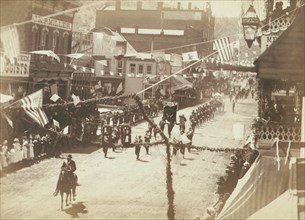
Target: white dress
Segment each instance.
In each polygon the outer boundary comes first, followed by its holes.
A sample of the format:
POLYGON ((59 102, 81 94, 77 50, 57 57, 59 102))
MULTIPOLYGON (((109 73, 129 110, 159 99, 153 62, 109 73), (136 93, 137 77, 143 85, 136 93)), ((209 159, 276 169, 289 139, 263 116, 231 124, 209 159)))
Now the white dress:
POLYGON ((23 155, 22 158, 25 159, 29 159, 28 156, 28 150, 27 145, 28 147, 28 142, 26 141, 24 141, 22 145, 22 151, 23 155))
POLYGON ((2 167, 4 168, 8 166, 7 161, 7 156, 6 158, 7 150, 7 146, 3 146, 1 151, 0 154, 0 158, 2 167))
POLYGON ((14 155, 15 155, 14 157, 15 161, 14 159, 15 163, 16 163, 22 160, 23 155, 20 143, 15 143, 13 144, 14 150, 14 155))
POLYGON ((12 164, 17 162, 17 158, 16 153, 14 148, 12 148, 9 153, 9 159, 8 157, 9 161, 9 164, 12 164))
POLYGON ((28 152, 28 157, 29 159, 33 159, 34 157, 34 143, 33 145, 32 141, 30 141, 28 150, 27 154, 28 152))

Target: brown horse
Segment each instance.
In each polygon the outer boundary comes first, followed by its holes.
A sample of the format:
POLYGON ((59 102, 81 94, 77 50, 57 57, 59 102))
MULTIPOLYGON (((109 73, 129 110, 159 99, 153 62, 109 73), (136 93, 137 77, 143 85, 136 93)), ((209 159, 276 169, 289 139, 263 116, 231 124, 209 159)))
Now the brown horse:
POLYGON ((70 203, 71 205, 71 199, 73 193, 73 200, 75 200, 76 192, 77 181, 77 177, 76 174, 73 174, 73 179, 71 180, 69 179, 69 175, 67 171, 63 170, 62 169, 58 184, 58 189, 60 193, 61 197, 61 208, 63 211, 63 198, 64 192, 66 195, 66 206, 68 206, 70 203), (68 197, 69 199, 69 204, 68 203, 68 197))

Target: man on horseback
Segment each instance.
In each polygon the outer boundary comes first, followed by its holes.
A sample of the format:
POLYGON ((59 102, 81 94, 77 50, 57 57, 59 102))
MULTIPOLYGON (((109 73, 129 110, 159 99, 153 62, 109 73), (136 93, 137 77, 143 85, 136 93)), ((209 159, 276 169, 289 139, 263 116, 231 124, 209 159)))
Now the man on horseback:
MULTIPOLYGON (((72 160, 72 156, 70 153, 67 157, 67 161, 64 161, 61 167, 61 171, 62 171, 66 172, 68 181, 69 181, 71 187, 73 187, 73 185, 77 186, 77 177, 74 173, 75 170, 76 172, 76 164, 74 160, 72 160)), ((60 172, 59 178, 58 180, 56 189, 53 195, 56 196, 58 194, 59 190, 59 183, 61 178, 62 172, 60 172)), ((76 196, 74 191, 74 196, 76 196)))

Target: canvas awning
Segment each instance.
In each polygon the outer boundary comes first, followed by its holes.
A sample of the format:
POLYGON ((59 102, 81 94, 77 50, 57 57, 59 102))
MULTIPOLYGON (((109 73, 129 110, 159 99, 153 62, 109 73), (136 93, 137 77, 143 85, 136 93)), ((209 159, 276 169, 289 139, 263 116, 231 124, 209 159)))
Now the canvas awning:
POLYGON ((175 75, 177 76, 171 77, 171 90, 175 91, 180 90, 185 90, 193 88, 193 84, 179 75, 175 75))
POLYGON ((285 159, 281 158, 280 161, 280 168, 278 171, 278 165, 274 161, 274 157, 266 156, 259 156, 245 175, 245 176, 238 181, 237 185, 227 201, 223 209, 219 215, 217 219, 246 219, 275 200, 289 188, 289 163, 285 164, 285 159))
POLYGON ((305 35, 304 32, 304 5, 298 13, 299 13, 293 22, 287 30, 283 32, 281 36, 268 48, 261 55, 255 62, 257 68, 258 74, 258 78, 267 79, 274 79, 289 80, 296 81, 304 83, 305 76, 304 69, 304 50, 305 35))

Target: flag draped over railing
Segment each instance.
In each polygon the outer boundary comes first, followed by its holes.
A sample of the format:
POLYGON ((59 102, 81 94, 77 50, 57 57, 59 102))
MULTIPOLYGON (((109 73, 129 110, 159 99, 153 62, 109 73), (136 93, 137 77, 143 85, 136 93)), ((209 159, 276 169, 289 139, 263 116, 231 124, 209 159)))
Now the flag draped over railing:
POLYGON ((225 37, 225 38, 218 39, 214 41, 214 49, 216 49, 218 53, 219 57, 221 61, 230 61, 232 58, 233 54, 232 49, 230 43, 229 37, 225 37))
POLYGON ((25 113, 37 123, 43 127, 47 124, 49 123, 49 121, 45 113, 42 109, 43 93, 42 89, 41 89, 21 99, 21 107, 24 109, 25 113))

